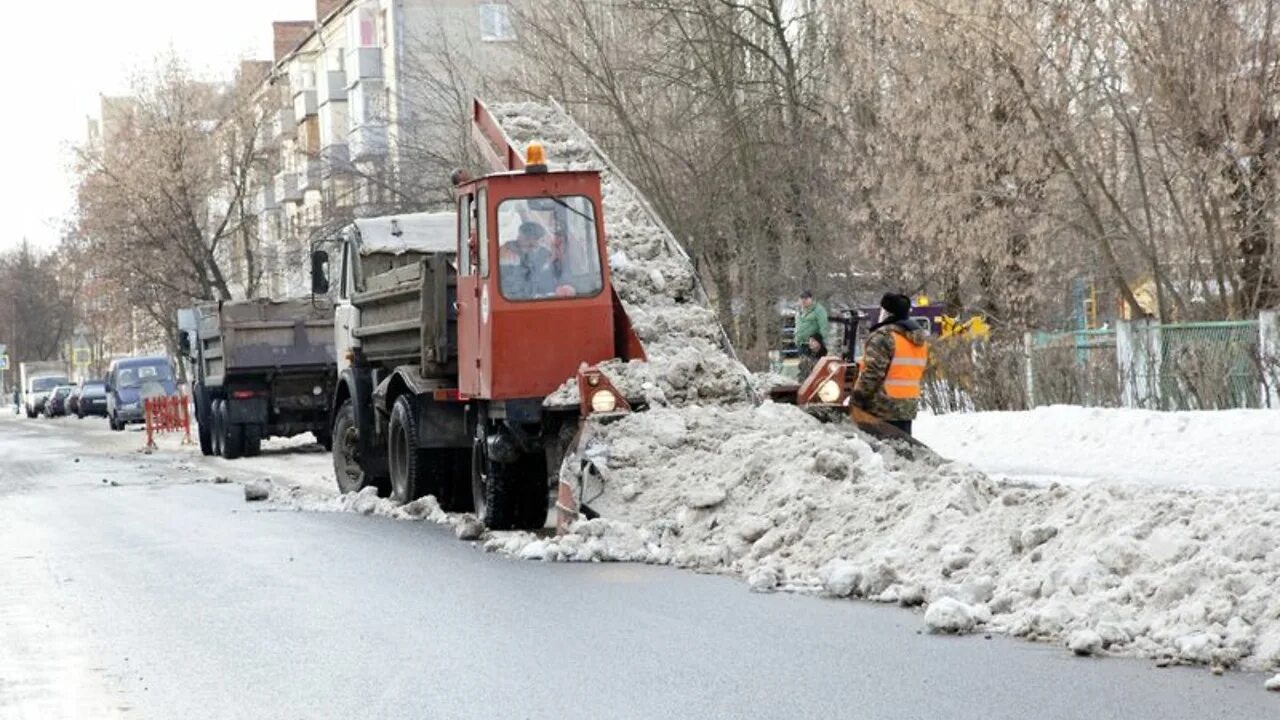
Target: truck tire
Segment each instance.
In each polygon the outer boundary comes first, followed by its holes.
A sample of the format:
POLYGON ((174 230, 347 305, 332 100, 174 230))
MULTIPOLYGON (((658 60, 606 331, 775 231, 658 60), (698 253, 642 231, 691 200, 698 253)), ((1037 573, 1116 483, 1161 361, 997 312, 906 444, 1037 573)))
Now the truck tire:
POLYGON ((200 449, 203 456, 211 456, 215 454, 213 443, 213 436, 208 417, 209 413, 202 415, 197 411, 197 433, 200 449))
POLYGON ((223 401, 216 399, 211 401, 208 414, 209 418, 209 429, 211 441, 210 445, 213 456, 221 456, 222 452, 222 434, 219 409, 223 401))
POLYGON ((350 400, 345 400, 336 413, 332 435, 332 453, 337 484, 341 493, 358 492, 366 487, 373 486, 378 488, 380 495, 389 491, 388 482, 372 477, 366 472, 361 464, 358 429, 355 417, 355 408, 350 400))
POLYGON ((499 463, 489 459, 484 449, 485 439, 481 434, 476 440, 472 456, 472 496, 476 515, 485 526, 494 530, 525 529, 538 529, 543 527, 546 519, 548 494, 543 459, 536 455, 526 455, 513 463, 499 463))
POLYGON ((388 430, 388 446, 391 490, 390 499, 397 503, 407 503, 427 495, 433 495, 445 511, 457 511, 470 500, 465 491, 460 493, 456 477, 456 458, 459 450, 448 448, 422 448, 418 447, 419 419, 411 396, 403 395, 394 403, 388 430))
POLYGON ((222 449, 222 457, 229 460, 238 459, 243 455, 244 441, 243 426, 229 422, 226 400, 218 404, 219 421, 222 431, 221 445, 222 449))
POLYGON ((260 454, 263 431, 263 426, 259 425, 245 425, 243 428, 243 453, 245 457, 253 457, 260 454))
POLYGON ((212 441, 211 414, 208 405, 209 401, 202 386, 196 385, 193 394, 195 405, 194 419, 196 423, 200 450, 203 456, 211 456, 215 454, 212 441))

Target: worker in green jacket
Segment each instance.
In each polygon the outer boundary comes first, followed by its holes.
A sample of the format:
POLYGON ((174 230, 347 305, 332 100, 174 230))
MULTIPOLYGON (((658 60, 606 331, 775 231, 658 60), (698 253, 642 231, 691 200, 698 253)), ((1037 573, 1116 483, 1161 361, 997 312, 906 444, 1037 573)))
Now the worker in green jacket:
POLYGON ((818 337, 823 347, 828 347, 829 322, 826 309, 814 299, 810 290, 804 290, 800 296, 800 308, 797 312, 795 319, 793 340, 802 355, 809 352, 809 337, 818 337))

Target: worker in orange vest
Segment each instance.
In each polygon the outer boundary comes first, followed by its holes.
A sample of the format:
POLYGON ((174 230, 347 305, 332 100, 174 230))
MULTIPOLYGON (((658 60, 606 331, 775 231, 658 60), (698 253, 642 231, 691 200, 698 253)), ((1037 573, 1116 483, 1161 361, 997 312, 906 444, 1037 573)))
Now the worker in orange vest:
POLYGON ((852 403, 910 435, 912 422, 916 418, 922 382, 928 361, 927 338, 929 333, 910 318, 911 302, 906 295, 887 293, 881 300, 879 317, 866 341, 861 370, 852 393, 852 403))

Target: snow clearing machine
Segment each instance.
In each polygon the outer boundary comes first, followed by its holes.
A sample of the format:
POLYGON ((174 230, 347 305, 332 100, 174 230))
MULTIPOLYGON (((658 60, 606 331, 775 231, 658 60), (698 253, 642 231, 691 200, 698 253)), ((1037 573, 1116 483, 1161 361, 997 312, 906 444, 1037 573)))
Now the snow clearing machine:
POLYGON ((531 143, 524 155, 511 145, 483 102, 473 103, 473 132, 494 171, 482 177, 455 176, 456 210, 357 220, 343 231, 336 263, 321 249, 312 253, 312 286, 317 295, 330 293, 329 266, 336 268, 335 346, 339 371, 332 399, 332 451, 338 485, 346 493, 372 486, 398 503, 432 494, 446 511, 472 511, 492 529, 543 528, 551 505, 553 480, 577 436, 580 419, 593 413, 624 413, 633 406, 595 365, 611 359, 644 359, 644 352, 613 286, 607 256, 600 173, 593 170, 549 170, 542 146, 531 143), (565 407, 544 402, 570 378, 577 378, 575 404, 565 407))

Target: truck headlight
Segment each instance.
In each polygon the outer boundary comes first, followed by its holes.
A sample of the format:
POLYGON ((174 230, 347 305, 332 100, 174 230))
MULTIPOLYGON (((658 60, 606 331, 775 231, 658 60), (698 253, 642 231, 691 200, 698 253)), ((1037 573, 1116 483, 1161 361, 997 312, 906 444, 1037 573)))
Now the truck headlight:
POLYGON ((617 408, 618 402, 617 396, 612 392, 608 390, 600 390, 591 395, 591 407, 594 412, 599 412, 603 413, 612 412, 617 408))
POLYGON ((818 397, 823 403, 830 404, 835 404, 840 400, 841 392, 839 384, 834 380, 828 379, 820 385, 817 393, 818 397))

